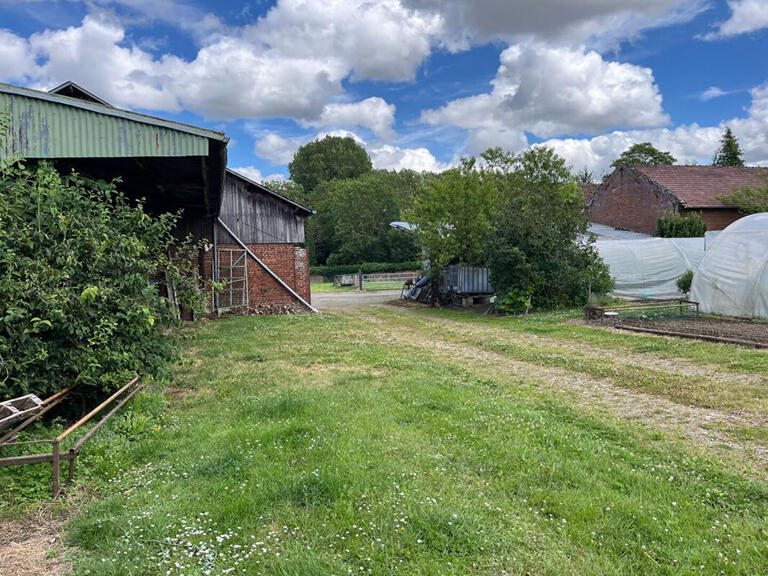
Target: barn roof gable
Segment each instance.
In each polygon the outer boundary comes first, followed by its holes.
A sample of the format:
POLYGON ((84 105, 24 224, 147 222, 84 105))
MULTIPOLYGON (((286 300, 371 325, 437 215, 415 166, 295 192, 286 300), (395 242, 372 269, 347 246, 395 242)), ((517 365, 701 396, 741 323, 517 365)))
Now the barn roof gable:
POLYGON ((745 186, 749 187, 764 186, 766 182, 766 169, 757 167, 732 167, 684 165, 645 166, 634 165, 626 167, 641 174, 673 196, 686 208, 732 208, 733 206, 724 203, 717 198, 728 195, 745 186))
POLYGON ((267 187, 259 183, 254 181, 233 169, 227 168, 227 174, 239 179, 256 188, 261 192, 270 196, 282 202, 292 206, 301 212, 308 216, 314 214, 313 210, 289 199, 273 191, 267 187))
POLYGON ((104 106, 113 107, 109 103, 72 81, 67 81, 48 91, 49 94, 54 94, 66 96, 89 102, 100 104, 104 106))

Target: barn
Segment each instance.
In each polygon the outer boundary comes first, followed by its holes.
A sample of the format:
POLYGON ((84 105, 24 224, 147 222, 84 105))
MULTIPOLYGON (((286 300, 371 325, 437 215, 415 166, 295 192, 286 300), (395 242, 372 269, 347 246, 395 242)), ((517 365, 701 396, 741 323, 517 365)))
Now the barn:
POLYGON ((588 201, 590 217, 593 222, 624 230, 653 234, 658 220, 661 216, 670 212, 684 214, 695 212, 699 213, 707 225, 708 230, 722 230, 741 216, 736 208, 721 201, 720 197, 731 194, 734 190, 746 186, 752 187, 764 184, 762 173, 764 169, 753 167, 685 166, 680 165, 650 166, 632 166, 626 165, 618 168, 602 183, 592 191, 588 201))
POLYGON ((129 198, 143 198, 150 214, 183 210, 177 233, 180 237, 190 235, 197 240, 205 240, 205 249, 199 253, 197 265, 210 293, 210 309, 215 316, 224 313, 265 313, 314 311, 310 303, 308 262, 304 241, 304 222, 311 211, 226 168, 228 137, 223 133, 116 108, 72 82, 67 82, 47 92, 0 83, 0 111, 8 116, 8 129, 0 157, 19 154, 29 161, 48 160, 61 172, 73 170, 93 178, 109 180, 121 178, 120 188, 129 198), (213 290, 220 283, 224 289, 213 290))
POLYGON ((218 280, 226 283, 216 297, 216 308, 218 312, 247 310, 254 314, 296 312, 311 308, 309 261, 308 252, 305 246, 304 223, 312 211, 231 170, 226 170, 221 206, 215 231, 218 280))

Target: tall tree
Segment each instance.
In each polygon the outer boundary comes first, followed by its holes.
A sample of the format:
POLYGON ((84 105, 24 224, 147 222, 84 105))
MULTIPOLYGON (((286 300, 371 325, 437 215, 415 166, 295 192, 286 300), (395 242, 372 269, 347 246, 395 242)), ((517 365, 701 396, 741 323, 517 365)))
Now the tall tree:
POLYGON ((730 127, 727 127, 721 138, 720 142, 720 146, 713 158, 713 166, 734 166, 739 167, 744 166, 743 156, 738 141, 731 131, 730 127))
POLYGON ((482 266, 486 258, 486 243, 491 231, 496 200, 496 189, 491 181, 483 178, 475 168, 475 158, 463 161, 460 167, 429 177, 421 193, 415 198, 413 211, 409 218, 418 228, 421 242, 430 261, 430 271, 437 275, 445 266, 454 263, 463 263, 482 266))
POLYGON ((358 264, 364 262, 398 262, 414 260, 418 254, 414 234, 391 228, 390 222, 400 220, 404 210, 412 204, 413 193, 409 188, 413 180, 413 172, 402 173, 383 171, 374 171, 356 178, 323 182, 315 190, 317 213, 316 218, 317 260, 329 264, 358 264))
POLYGON ((310 142, 300 147, 289 164, 288 169, 292 180, 302 186, 305 192, 311 196, 315 188, 322 182, 337 179, 355 178, 372 170, 372 163, 365 149, 350 137, 327 136, 323 139, 310 142))
POLYGON ((621 154, 611 165, 614 169, 624 165, 644 165, 648 166, 665 165, 671 165, 677 162, 676 158, 670 153, 665 151, 661 151, 656 148, 649 142, 635 144, 621 154))

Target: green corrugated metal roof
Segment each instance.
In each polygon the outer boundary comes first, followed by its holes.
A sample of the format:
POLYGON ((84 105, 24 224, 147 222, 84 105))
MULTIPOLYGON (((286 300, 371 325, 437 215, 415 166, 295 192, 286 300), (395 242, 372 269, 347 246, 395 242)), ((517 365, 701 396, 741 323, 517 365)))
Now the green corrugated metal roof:
POLYGON ((216 132, 64 96, 41 92, 0 83, 0 112, 7 110, 10 115, 9 133, 5 143, 5 150, 0 150, 0 156, 18 153, 27 158, 86 158, 207 156, 209 152, 208 143, 210 139, 226 142, 227 138, 223 133, 216 132))

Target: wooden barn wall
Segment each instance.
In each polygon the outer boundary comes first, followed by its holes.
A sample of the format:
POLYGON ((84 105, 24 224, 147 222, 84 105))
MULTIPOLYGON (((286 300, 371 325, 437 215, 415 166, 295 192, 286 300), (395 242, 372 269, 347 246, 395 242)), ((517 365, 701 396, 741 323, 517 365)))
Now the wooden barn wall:
MULTIPOLYGON (((304 219, 293 206, 261 192, 256 188, 243 181, 228 175, 225 179, 221 207, 219 217, 245 244, 277 244, 282 243, 299 244, 304 243, 304 219)), ((235 241, 220 226, 217 231, 219 243, 230 243, 235 241)))

